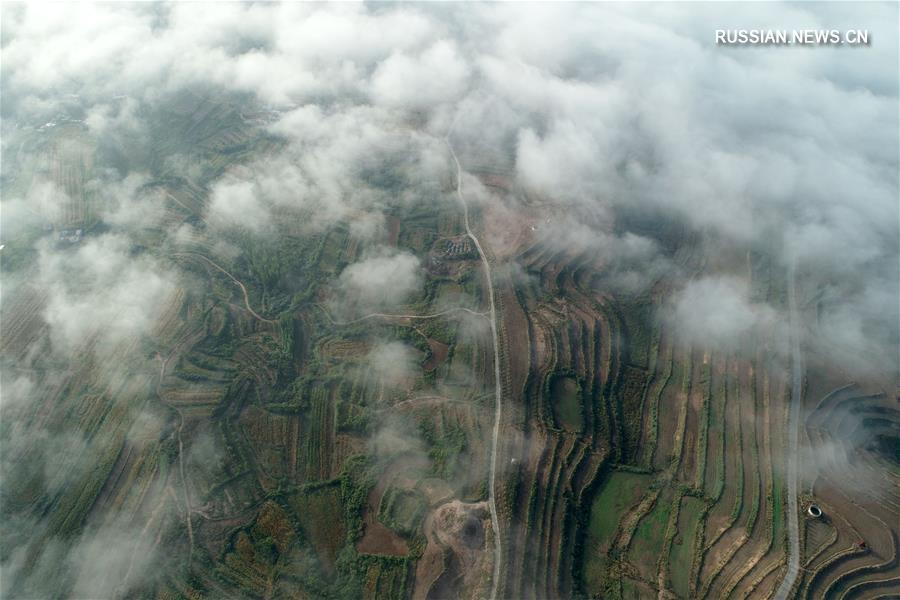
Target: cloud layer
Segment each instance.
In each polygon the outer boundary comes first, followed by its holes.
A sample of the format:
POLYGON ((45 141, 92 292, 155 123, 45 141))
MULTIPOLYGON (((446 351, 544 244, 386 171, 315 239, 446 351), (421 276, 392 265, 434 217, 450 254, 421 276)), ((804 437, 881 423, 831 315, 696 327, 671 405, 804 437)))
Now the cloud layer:
MULTIPOLYGON (((784 277, 795 264, 802 312, 810 317, 804 343, 853 375, 895 373, 898 362, 898 57, 897 4, 642 4, 638 6, 593 3, 509 5, 235 3, 7 4, 2 9, 2 222, 5 302, 30 289, 43 298, 39 314, 54 358, 70 357, 88 342, 110 350, 149 334, 176 288, 190 283, 169 252, 205 243, 216 258, 242 259, 229 235, 276 245, 281 235, 319 234, 340 222, 365 243, 361 254, 338 264, 320 299, 330 301, 336 317, 351 319, 413 302, 423 289, 425 258, 382 242, 389 217, 426 202, 454 204, 455 173, 444 143, 450 127, 471 198, 484 215, 497 198, 473 174, 499 175, 509 180, 504 214, 547 211, 533 239, 557 250, 596 257, 598 293, 641 295, 652 289, 671 290, 658 315, 681 342, 716 351, 739 352, 748 336, 785 329, 784 277), (865 48, 725 48, 714 46, 714 29, 731 27, 870 29, 873 43, 865 48), (190 138, 208 115, 183 112, 196 99, 215 98, 228 118, 250 133, 237 166, 219 170, 208 140, 190 138), (76 246, 61 245, 43 227, 61 222, 84 197, 96 229, 76 246), (687 268, 672 248, 671 238, 697 240, 696 268, 687 268), (58 156, 84 156, 84 171, 60 173, 58 156), (80 132, 64 143, 39 145, 65 124, 80 132), (771 290, 754 280, 753 260, 769 265, 771 290), (175 182, 195 194, 172 200, 162 191, 175 182)), ((74 595, 107 596, 118 590, 98 569, 122 571, 129 549, 116 544, 135 533, 117 524, 92 529, 70 545, 48 545, 35 576, 56 562, 72 566, 74 595)), ((29 408, 37 382, 6 368, 30 369, 36 350, 20 361, 3 358, 4 414, 29 408)), ((391 386, 415 370, 415 356, 406 345, 379 345, 367 361, 391 386)), ((390 425, 372 443, 380 454, 421 451, 421 444, 404 424, 390 425)), ((85 440, 74 436, 61 438, 62 452, 81 453, 85 440)), ((16 550, 4 564, 6 574, 21 566, 25 550, 16 550)), ((484 320, 473 316, 463 334, 483 335, 484 320)), ((26 439, 28 432, 12 426, 3 441, 26 439)), ((43 473, 50 490, 60 489, 60 473, 43 473)), ((519 272, 513 263, 497 265, 496 273, 519 272)), ((491 248, 492 232, 487 227, 481 239, 491 248)), ((15 464, 2 463, 7 482, 15 464)))

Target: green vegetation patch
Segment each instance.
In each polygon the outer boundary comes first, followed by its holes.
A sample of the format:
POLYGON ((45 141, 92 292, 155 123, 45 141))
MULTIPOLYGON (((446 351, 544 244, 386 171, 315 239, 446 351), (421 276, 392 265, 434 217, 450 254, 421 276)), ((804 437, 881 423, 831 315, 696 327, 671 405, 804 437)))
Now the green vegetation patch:
POLYGON ((467 437, 465 431, 457 424, 449 424, 437 429, 432 421, 424 420, 420 425, 420 430, 424 439, 430 447, 428 453, 432 463, 432 473, 436 476, 451 481, 458 475, 458 471, 466 465, 460 465, 460 459, 467 449, 467 437))
POLYGON ((393 598, 405 598, 407 594, 407 581, 409 577, 410 564, 409 560, 405 558, 371 555, 361 555, 358 562, 366 568, 364 579, 363 592, 363 598, 368 599, 393 598))
POLYGON ((665 490, 658 498, 653 508, 638 524, 628 554, 628 560, 638 568, 644 578, 655 580, 657 559, 662 548, 671 509, 672 495, 669 490, 665 490))
POLYGON ((447 376, 444 381, 445 385, 466 386, 471 385, 472 371, 474 356, 474 348, 468 343, 455 344, 450 360, 450 364, 447 376))
POLYGON ((619 307, 622 320, 623 332, 625 339, 625 348, 629 363, 642 369, 646 369, 649 365, 652 343, 653 343, 652 304, 643 299, 631 299, 619 307))
POLYGON ((554 418, 557 425, 571 432, 580 432, 583 427, 582 400, 582 389, 579 383, 573 376, 560 374, 552 377, 549 384, 550 401, 553 409, 554 418))
POLYGON ((305 537, 309 541, 323 565, 329 572, 333 570, 338 553, 346 538, 347 529, 343 516, 343 510, 341 504, 341 490, 335 483, 321 486, 309 486, 289 496, 288 503, 294 512, 305 537))
POLYGON ((416 533, 423 519, 427 506, 423 496, 418 491, 401 489, 396 487, 390 487, 383 496, 379 509, 379 520, 393 530, 402 535, 409 537, 416 533))
POLYGON ((668 564, 672 587, 679 597, 689 597, 690 578, 694 556, 695 540, 698 528, 700 517, 703 516, 704 504, 700 498, 685 496, 682 501, 678 522, 678 530, 673 542, 668 564))
POLYGON ((588 591, 598 593, 603 587, 603 576, 607 566, 607 552, 613 540, 620 522, 630 508, 639 502, 651 478, 647 475, 621 471, 613 471, 594 500, 591 509, 586 542, 584 575, 588 591))
POLYGON ((425 336, 432 338, 446 345, 450 345, 455 343, 457 326, 455 322, 449 321, 442 319, 429 319, 422 329, 425 336))
POLYGON ((335 229, 327 234, 321 250, 318 267, 321 272, 331 274, 335 274, 344 266, 340 259, 349 238, 349 233, 345 230, 339 229, 335 229))
MULTIPOLYGON (((262 593, 267 586, 267 582, 275 578, 280 568, 297 562, 297 550, 294 546, 295 534, 293 525, 284 509, 274 502, 266 502, 252 524, 236 531, 232 537, 220 563, 216 568, 217 578, 220 582, 236 586, 247 592, 262 593)), ((202 582, 197 580, 197 587, 203 587, 202 582)))
POLYGON ((442 281, 437 284, 434 301, 434 307, 440 309, 450 306, 458 306, 462 305, 461 300, 465 298, 465 293, 463 287, 454 282, 446 281, 442 281))

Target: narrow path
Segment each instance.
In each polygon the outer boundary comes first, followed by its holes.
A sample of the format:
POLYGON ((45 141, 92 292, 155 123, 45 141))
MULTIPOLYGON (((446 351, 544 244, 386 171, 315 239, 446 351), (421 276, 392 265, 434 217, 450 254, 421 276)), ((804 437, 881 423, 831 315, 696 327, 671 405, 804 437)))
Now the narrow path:
POLYGON ((449 309, 436 313, 422 315, 412 314, 400 314, 372 313, 356 319, 347 321, 335 321, 322 305, 315 305, 320 308, 331 324, 342 326, 356 323, 373 318, 395 318, 418 319, 426 319, 435 318, 460 311, 469 313, 475 316, 484 317, 488 316, 489 313, 479 312, 463 307, 457 307, 449 309))
MULTIPOLYGON (((128 589, 128 582, 134 569, 138 551, 141 547, 141 543, 148 532, 152 524, 158 517, 166 502, 170 496, 174 499, 174 493, 171 487, 166 485, 162 492, 160 501, 152 512, 134 544, 130 557, 128 568, 120 583, 116 588, 113 595, 114 598, 125 597, 125 593, 128 589)), ((153 546, 153 550, 158 545, 160 538, 158 535, 156 543, 153 546)))
POLYGON ((189 550, 188 565, 191 562, 194 548, 194 538, 191 518, 192 510, 190 504, 190 499, 184 470, 182 430, 184 425, 184 416, 180 408, 169 405, 163 398, 161 390, 162 383, 165 377, 169 361, 173 357, 173 353, 164 359, 157 353, 157 357, 161 363, 160 372, 156 387, 156 394, 160 402, 165 406, 175 411, 179 418, 179 422, 176 431, 176 437, 178 444, 178 455, 180 476, 183 490, 185 506, 186 524, 189 540, 189 550))
POLYGON ((796 296, 795 267, 793 261, 788 270, 788 293, 792 366, 792 382, 788 428, 789 432, 787 483, 788 506, 787 511, 789 548, 788 569, 775 595, 775 600, 787 600, 799 575, 800 557, 798 504, 798 491, 799 423, 801 403, 803 368, 800 346, 800 330, 796 296))
POLYGON ((483 267, 488 289, 490 323, 493 347, 495 387, 495 410, 492 439, 489 478, 489 506, 494 536, 495 553, 490 600, 496 600, 499 583, 502 559, 502 543, 495 494, 499 431, 502 412, 502 393, 496 311, 490 263, 478 239, 470 228, 468 208, 462 189, 462 172, 461 165, 450 141, 452 126, 444 138, 456 166, 457 195, 463 209, 466 233, 477 248, 483 267))
POLYGON ((185 204, 169 192, 165 191, 166 195, 169 199, 173 201, 186 210, 192 215, 196 216, 200 220, 206 225, 208 226, 209 224, 204 218, 193 209, 185 204))
POLYGON ((184 417, 180 410, 177 411, 180 419, 177 429, 177 438, 179 450, 179 468, 182 484, 184 496, 186 521, 189 540, 189 548, 188 565, 191 562, 194 548, 194 540, 191 516, 192 510, 190 503, 190 496, 186 481, 183 456, 184 452, 182 436, 182 431, 184 424, 184 417))
MULTIPOLYGON (((384 408, 376 410, 379 412, 384 412, 394 410, 404 406, 413 405, 413 404, 430 402, 437 403, 460 404, 470 406, 486 395, 478 396, 470 400, 429 395, 430 396, 420 396, 404 400, 384 408)), ((488 395, 493 395, 493 393, 489 393, 488 395)))
POLYGON ((249 302, 249 298, 247 290, 243 283, 238 280, 230 273, 207 257, 201 254, 192 252, 187 252, 183 253, 175 253, 171 256, 182 257, 193 257, 204 261, 214 268, 226 275, 241 289, 243 296, 246 309, 258 320, 265 323, 276 323, 276 321, 264 318, 254 311, 249 302))

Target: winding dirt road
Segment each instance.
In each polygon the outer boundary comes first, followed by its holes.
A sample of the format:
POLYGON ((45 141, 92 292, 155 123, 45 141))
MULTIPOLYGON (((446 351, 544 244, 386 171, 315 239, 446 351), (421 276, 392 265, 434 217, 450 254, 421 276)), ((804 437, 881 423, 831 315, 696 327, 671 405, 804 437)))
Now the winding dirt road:
POLYGON ((264 318, 254 311, 249 302, 249 296, 246 288, 242 282, 237 279, 230 273, 213 261, 202 254, 191 252, 185 252, 183 253, 175 253, 171 256, 190 257, 202 260, 228 277, 241 289, 243 296, 246 309, 257 319, 262 322, 269 323, 276 323, 276 321, 264 318))
POLYGON ((477 237, 470 228, 468 206, 462 191, 462 172, 461 165, 450 141, 452 124, 445 140, 455 164, 457 181, 456 192, 463 209, 466 234, 473 242, 481 259, 488 288, 490 326, 492 337, 495 384, 495 412, 493 428, 489 477, 489 497, 488 501, 491 518, 495 552, 490 600, 496 600, 499 583, 502 558, 502 547, 495 493, 499 433, 502 411, 502 393, 496 311, 490 263, 477 237))
POLYGON ((800 330, 796 299, 795 267, 792 263, 788 270, 788 291, 792 368, 791 404, 789 414, 789 437, 787 481, 788 507, 787 511, 788 523, 788 569, 775 595, 775 600, 787 600, 799 574, 800 560, 798 497, 799 424, 801 403, 803 368, 800 346, 800 330))
POLYGON ((335 321, 322 305, 317 305, 323 312, 331 324, 342 326, 353 324, 373 318, 431 319, 461 311, 469 313, 475 316, 486 317, 488 313, 479 312, 463 307, 457 307, 449 309, 436 313, 422 315, 412 314, 401 314, 371 313, 359 318, 347 321, 335 321))

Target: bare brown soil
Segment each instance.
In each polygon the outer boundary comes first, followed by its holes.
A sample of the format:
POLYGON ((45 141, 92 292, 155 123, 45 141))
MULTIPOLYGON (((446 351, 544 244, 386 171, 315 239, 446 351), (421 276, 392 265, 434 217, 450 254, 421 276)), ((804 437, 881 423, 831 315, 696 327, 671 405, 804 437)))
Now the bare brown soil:
POLYGON ((357 551, 361 553, 394 556, 404 556, 408 554, 408 545, 403 539, 378 521, 372 510, 367 510, 364 520, 364 533, 357 545, 357 551))
POLYGON ((431 350, 431 354, 427 361, 423 365, 423 369, 426 371, 430 371, 442 365, 446 361, 449 348, 450 347, 432 338, 428 338, 427 342, 431 350))
POLYGON ((413 595, 414 600, 445 597, 482 597, 490 582, 490 554, 484 551, 488 544, 486 532, 490 530, 490 519, 487 502, 467 503, 455 500, 438 507, 426 517, 424 528, 427 544, 425 551, 417 566, 413 595))
POLYGON ((326 357, 339 359, 342 358, 354 358, 364 356, 369 350, 371 345, 366 342, 355 340, 329 340, 321 345, 320 350, 321 354, 326 357))
POLYGON ((419 467, 418 463, 402 460, 395 462, 387 468, 370 492, 363 512, 364 534, 357 543, 357 550, 363 553, 396 556, 405 556, 409 550, 406 541, 379 521, 378 516, 379 507, 383 496, 388 487, 404 470, 419 467))
POLYGON ((400 219, 394 216, 387 217, 387 227, 386 244, 390 246, 396 246, 398 242, 400 227, 400 219))

